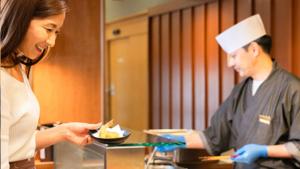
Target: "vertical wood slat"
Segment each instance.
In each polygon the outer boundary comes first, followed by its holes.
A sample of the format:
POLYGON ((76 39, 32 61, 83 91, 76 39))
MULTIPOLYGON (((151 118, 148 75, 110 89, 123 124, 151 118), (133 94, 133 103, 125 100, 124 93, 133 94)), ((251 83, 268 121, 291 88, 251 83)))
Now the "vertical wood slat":
POLYGON ((200 129, 205 129, 205 118, 206 106, 206 101, 205 97, 206 93, 205 87, 206 89, 205 80, 206 82, 205 75, 205 41, 205 7, 203 4, 202 6, 196 7, 194 10, 194 26, 193 30, 194 38, 194 47, 193 45, 194 53, 194 94, 195 98, 194 96, 195 103, 194 107, 195 113, 195 119, 193 119, 195 124, 195 129, 201 130, 200 129))
POLYGON ((293 31, 292 36, 293 34, 293 47, 292 45, 293 51, 292 56, 293 60, 292 61, 293 65, 292 69, 293 73, 299 77, 300 77, 300 56, 300 35, 300 1, 298 0, 293 0, 293 15, 292 13, 293 19, 293 31))
POLYGON ((208 109, 207 114, 208 112, 208 120, 210 119, 219 106, 219 100, 220 102, 219 93, 220 89, 219 84, 219 54, 218 50, 219 48, 216 42, 215 38, 219 32, 218 27, 219 29, 218 14, 218 4, 216 3, 209 3, 211 4, 207 4, 207 17, 206 22, 207 22, 206 26, 207 26, 206 30, 207 36, 206 42, 207 44, 206 48, 207 52, 206 51, 207 63, 206 61, 207 69, 207 74, 208 72, 207 85, 208 109))
POLYGON ((183 41, 182 48, 182 79, 182 88, 183 96, 182 94, 183 100, 183 128, 187 128, 188 129, 192 128, 193 99, 193 95, 192 74, 192 23, 192 10, 193 9, 189 8, 188 9, 184 9, 182 13, 182 43, 183 41))
POLYGON ((170 35, 170 18, 168 13, 161 16, 161 33, 162 31, 161 38, 161 87, 162 91, 161 92, 161 104, 162 102, 161 108, 162 124, 162 128, 170 128, 170 79, 171 81, 170 74, 170 42, 171 44, 170 35))
POLYGON ((236 0, 236 21, 238 22, 250 16, 253 12, 252 12, 253 10, 252 6, 253 4, 253 0, 236 0))
POLYGON ((274 14, 272 18, 273 21, 272 30, 273 39, 278 39, 273 42, 273 55, 278 62, 279 62, 281 66, 290 71, 291 71, 292 51, 292 0, 284 0, 286 1, 279 0, 275 0, 273 1, 274 7, 274 14))
POLYGON ((181 128, 181 98, 181 57, 180 53, 181 49, 181 35, 180 37, 181 29, 181 15, 180 11, 177 11, 172 13, 171 18, 171 25, 172 23, 171 30, 171 35, 172 39, 171 46, 171 58, 172 56, 171 63, 171 74, 172 78, 171 87, 171 103, 172 121, 171 128, 181 128))
MULTIPOLYGON (((253 9, 253 0, 236 0, 236 14, 235 18, 236 23, 252 15, 253 9)), ((235 82, 237 83, 241 82, 244 78, 240 77, 238 73, 239 72, 235 72, 235 82)))
POLYGON ((150 79, 151 86, 151 111, 150 111, 152 115, 151 122, 151 128, 161 128, 160 106, 161 102, 160 97, 160 17, 156 16, 151 19, 152 20, 151 25, 151 53, 150 52, 151 60, 151 81, 150 79))
MULTIPOLYGON (((229 95, 234 85, 235 81, 234 71, 232 68, 228 68, 227 65, 227 57, 226 53, 222 50, 220 52, 220 60, 221 66, 220 64, 221 73, 221 78, 220 76, 221 82, 221 101, 224 101, 229 95)), ((221 32, 225 30, 234 24, 235 21, 234 16, 235 18, 234 12, 235 0, 224 0, 220 5, 220 31, 221 32)))
POLYGON ((259 16, 261 16, 266 30, 269 35, 271 34, 271 0, 255 0, 254 5, 255 3, 254 9, 254 13, 257 13, 261 15, 259 16))

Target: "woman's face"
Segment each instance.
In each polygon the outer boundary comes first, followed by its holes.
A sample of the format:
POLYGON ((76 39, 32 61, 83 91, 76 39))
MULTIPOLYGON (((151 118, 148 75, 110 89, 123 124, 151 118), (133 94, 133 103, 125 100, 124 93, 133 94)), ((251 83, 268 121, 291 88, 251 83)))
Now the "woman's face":
POLYGON ((31 59, 34 59, 41 55, 43 51, 49 47, 54 47, 56 38, 62 26, 65 19, 65 13, 62 13, 62 14, 50 16, 45 18, 36 18, 32 20, 31 21, 29 27, 25 36, 23 40, 18 48, 18 50, 31 59))

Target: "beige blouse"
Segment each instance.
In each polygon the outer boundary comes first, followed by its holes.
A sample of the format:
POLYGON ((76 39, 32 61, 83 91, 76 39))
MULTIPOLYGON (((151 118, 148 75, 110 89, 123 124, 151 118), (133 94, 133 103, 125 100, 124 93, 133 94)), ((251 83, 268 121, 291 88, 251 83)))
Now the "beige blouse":
POLYGON ((19 81, 13 77, 2 68, 1 69, 1 111, 1 169, 9 169, 9 162, 21 160, 33 157, 35 152, 36 144, 35 140, 36 130, 38 122, 39 116, 39 111, 40 111, 38 102, 31 88, 28 80, 25 74, 25 72, 21 71, 23 79, 23 83, 19 81))

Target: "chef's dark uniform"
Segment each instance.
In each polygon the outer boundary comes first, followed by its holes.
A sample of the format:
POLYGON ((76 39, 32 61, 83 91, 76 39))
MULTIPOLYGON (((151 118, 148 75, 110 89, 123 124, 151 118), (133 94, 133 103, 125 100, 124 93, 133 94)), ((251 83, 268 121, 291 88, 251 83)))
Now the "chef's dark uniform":
POLYGON ((249 164, 236 163, 234 169, 265 169, 269 168, 284 169, 289 169, 300 168, 300 79, 279 67, 275 61, 270 75, 259 87, 255 95, 252 97, 252 78, 248 78, 244 80, 234 88, 230 95, 215 114, 212 118, 210 127, 200 133, 200 135, 208 152, 213 155, 217 155, 232 148, 236 150, 247 144, 254 143, 252 144, 273 145, 284 144, 289 152, 293 155, 293 159, 273 158, 263 158, 259 159, 253 164, 249 164))

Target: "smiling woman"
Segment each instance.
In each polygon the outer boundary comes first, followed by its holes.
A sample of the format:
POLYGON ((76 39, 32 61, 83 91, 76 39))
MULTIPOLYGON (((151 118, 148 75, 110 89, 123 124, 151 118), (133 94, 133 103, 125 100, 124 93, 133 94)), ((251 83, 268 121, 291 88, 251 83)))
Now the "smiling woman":
MULTIPOLYGON (((8 1, 2 2, 1 9, 2 13, 1 22, 1 67, 12 67, 16 65, 21 62, 25 62, 28 66, 36 63, 43 57, 47 54, 47 50, 39 50, 40 54, 39 55, 31 56, 33 52, 27 53, 22 52, 28 52, 32 47, 23 51, 17 48, 24 48, 27 43, 33 43, 28 39, 41 38, 40 35, 43 35, 41 31, 38 27, 44 28, 45 33, 48 34, 46 38, 55 40, 52 36, 48 36, 52 33, 51 32, 56 30, 46 24, 53 24, 53 21, 58 26, 62 26, 67 8, 65 1, 61 0, 50 0, 46 1, 30 0, 23 0, 17 1, 12 0, 8 1), (21 55, 24 55, 28 57, 17 57, 21 55), (43 25, 37 25, 36 21, 40 24, 45 24, 43 25), (36 60, 32 60, 33 57, 36 60)), ((43 45, 47 45, 46 43, 43 45)))
POLYGON ((46 50, 50 50, 47 48, 54 47, 56 38, 59 31, 59 30, 63 24, 63 22, 65 18, 65 13, 64 13, 56 15, 47 17, 46 19, 40 19, 38 18, 31 21, 27 32, 25 36, 23 41, 21 43, 18 48, 18 50, 24 54, 24 55, 33 60, 41 56, 45 49, 46 50))
POLYGON ((83 145, 90 144, 92 140, 87 131, 100 127, 99 124, 77 123, 66 123, 53 128, 41 131, 36 131, 40 112, 39 104, 31 88, 28 78, 31 66, 35 64, 47 55, 51 47, 54 47, 57 35, 64 22, 67 9, 67 5, 65 0, 9 0, 1 1, 1 16, 0 20, 1 40, 1 66, 0 70, 1 74, 1 163, 1 169, 35 169, 33 158, 36 150, 55 144, 62 141, 67 141, 76 144, 83 145))

